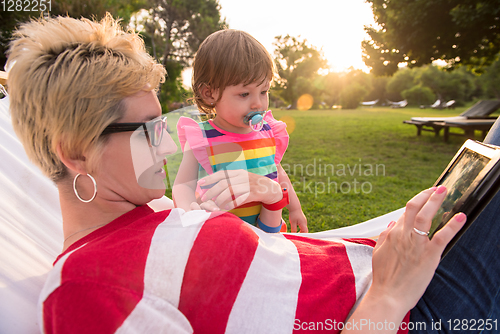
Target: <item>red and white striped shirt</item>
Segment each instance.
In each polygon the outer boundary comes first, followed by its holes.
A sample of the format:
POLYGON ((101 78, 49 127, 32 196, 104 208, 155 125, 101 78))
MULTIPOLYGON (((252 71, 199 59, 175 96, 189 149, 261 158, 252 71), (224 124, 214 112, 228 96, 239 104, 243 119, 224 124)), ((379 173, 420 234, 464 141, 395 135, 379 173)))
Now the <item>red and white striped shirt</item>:
POLYGON ((210 220, 210 214, 203 211, 186 212, 176 209, 156 213, 147 206, 140 206, 74 243, 56 261, 40 297, 39 320, 44 333, 271 333, 276 334, 309 331, 312 326, 330 333, 341 332, 333 328, 346 320, 352 309, 367 290, 371 282, 371 258, 373 241, 365 239, 339 239, 334 241, 318 240, 295 235, 267 234, 245 223, 236 216, 226 213, 210 220))

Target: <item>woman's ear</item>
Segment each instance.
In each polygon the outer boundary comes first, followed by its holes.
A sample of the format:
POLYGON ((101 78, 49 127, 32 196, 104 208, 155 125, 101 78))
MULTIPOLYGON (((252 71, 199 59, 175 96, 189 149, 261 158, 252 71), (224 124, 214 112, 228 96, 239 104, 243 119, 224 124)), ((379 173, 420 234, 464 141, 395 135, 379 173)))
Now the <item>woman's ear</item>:
POLYGON ((88 174, 87 173, 85 162, 86 160, 84 156, 71 157, 64 153, 61 146, 61 143, 59 142, 56 147, 56 152, 58 156, 61 161, 68 169, 76 173, 84 174, 88 174))
POLYGON ((212 105, 217 101, 218 97, 217 90, 215 90, 211 89, 208 85, 203 85, 201 89, 201 96, 205 103, 212 105))

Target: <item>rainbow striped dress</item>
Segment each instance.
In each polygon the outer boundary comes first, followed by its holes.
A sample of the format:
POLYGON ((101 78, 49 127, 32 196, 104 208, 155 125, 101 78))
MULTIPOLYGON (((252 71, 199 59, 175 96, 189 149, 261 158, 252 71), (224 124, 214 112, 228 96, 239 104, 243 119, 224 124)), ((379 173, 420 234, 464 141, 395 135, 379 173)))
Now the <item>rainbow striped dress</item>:
MULTIPOLYGON (((219 128, 210 120, 199 123, 187 117, 180 117, 177 128, 182 151, 187 141, 199 164, 198 179, 221 170, 237 170, 241 169, 267 177, 278 182, 277 166, 280 162, 287 148, 289 138, 286 128, 286 124, 273 118, 271 111, 265 115, 263 128, 258 132, 253 132, 246 134, 239 134, 228 132, 219 128)), ((251 202, 229 211, 254 226, 261 209, 261 202, 251 202)), ((197 188, 197 196, 200 196, 209 189, 197 188)))

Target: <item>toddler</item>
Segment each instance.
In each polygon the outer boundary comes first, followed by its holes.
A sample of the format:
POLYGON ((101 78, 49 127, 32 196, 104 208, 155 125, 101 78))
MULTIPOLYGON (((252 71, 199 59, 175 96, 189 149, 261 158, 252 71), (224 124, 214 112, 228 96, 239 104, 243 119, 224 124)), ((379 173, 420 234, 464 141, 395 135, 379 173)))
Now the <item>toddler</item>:
POLYGON ((271 111, 267 111, 269 102, 268 93, 275 71, 273 59, 261 43, 245 32, 228 29, 213 33, 201 44, 194 61, 192 86, 195 100, 199 110, 215 118, 199 123, 189 118, 181 117, 177 126, 183 157, 173 188, 173 198, 176 206, 188 210, 197 208, 204 193, 210 186, 197 181, 204 176, 223 170, 244 170, 267 177, 279 183, 283 191, 283 200, 270 205, 255 202, 245 203, 230 211, 245 221, 267 232, 279 232, 282 227, 282 220, 262 221, 259 216, 262 210, 280 211, 279 218, 281 218, 281 210, 289 200, 288 208, 292 233, 297 231, 297 224, 302 232, 307 232, 307 221, 302 211, 299 200, 286 173, 279 163, 288 145, 288 134, 284 123, 273 118, 271 111))

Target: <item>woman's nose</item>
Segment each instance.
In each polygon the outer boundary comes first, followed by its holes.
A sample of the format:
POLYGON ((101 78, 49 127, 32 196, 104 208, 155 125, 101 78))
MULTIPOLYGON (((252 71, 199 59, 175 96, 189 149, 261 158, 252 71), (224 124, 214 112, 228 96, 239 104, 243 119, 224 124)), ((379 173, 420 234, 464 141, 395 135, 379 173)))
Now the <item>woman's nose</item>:
POLYGON ((162 139, 160 143, 156 148, 156 154, 163 157, 167 155, 169 155, 173 154, 177 152, 177 146, 176 144, 170 135, 167 130, 167 128, 163 128, 163 134, 162 139))

